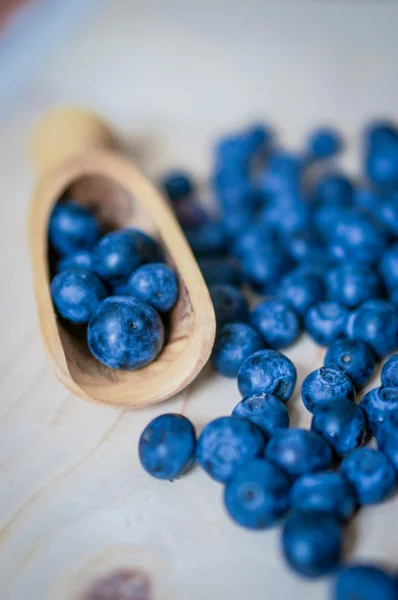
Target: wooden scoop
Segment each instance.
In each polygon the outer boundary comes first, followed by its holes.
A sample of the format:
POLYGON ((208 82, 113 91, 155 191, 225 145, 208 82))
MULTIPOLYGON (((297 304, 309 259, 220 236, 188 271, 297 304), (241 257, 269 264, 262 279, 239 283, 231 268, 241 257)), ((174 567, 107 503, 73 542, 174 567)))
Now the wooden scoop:
POLYGON ((34 163, 44 174, 38 182, 30 207, 29 232, 34 285, 40 328, 45 349, 58 379, 74 394, 87 400, 120 407, 139 407, 163 401, 185 388, 198 374, 209 358, 215 335, 215 318, 211 299, 200 271, 188 244, 167 202, 138 169, 111 149, 113 140, 109 128, 95 115, 86 110, 65 108, 52 111, 39 124, 32 138, 31 152, 34 163), (92 356, 85 341, 72 336, 62 325, 54 310, 49 288, 50 278, 48 251, 48 222, 54 205, 65 194, 74 200, 91 208, 104 226, 113 229, 128 226, 139 227, 157 239, 163 246, 167 261, 178 274, 180 288, 179 299, 170 316, 168 336, 163 351, 153 363, 137 371, 120 371, 105 367, 92 356))

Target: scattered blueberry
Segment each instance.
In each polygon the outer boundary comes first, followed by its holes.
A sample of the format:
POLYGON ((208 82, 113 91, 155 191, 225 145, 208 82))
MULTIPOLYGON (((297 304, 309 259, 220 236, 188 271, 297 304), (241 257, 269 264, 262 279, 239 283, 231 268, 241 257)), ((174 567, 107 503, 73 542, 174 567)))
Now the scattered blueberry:
POLYGON ((260 393, 242 399, 234 408, 232 415, 247 419, 257 425, 267 437, 271 437, 277 430, 289 428, 289 416, 287 408, 279 398, 273 395, 265 393, 260 393))
POLYGON ((240 467, 251 459, 258 457, 264 452, 265 439, 260 429, 250 421, 234 416, 217 418, 206 425, 199 436, 197 447, 197 459, 202 468, 215 480, 224 483, 231 479, 240 467))
POLYGON ((238 375, 238 387, 242 396, 250 396, 262 392, 271 394, 276 396, 285 402, 291 397, 296 381, 297 375, 296 370, 292 362, 285 356, 278 351, 270 350, 263 350, 255 353, 246 359, 240 368, 238 375))
POLYGON ((354 209, 350 211, 341 211, 340 215, 337 215, 333 226, 330 231, 330 238, 329 249, 333 258, 337 261, 350 261, 354 257, 356 262, 366 263, 370 264, 376 262, 381 256, 385 248, 387 240, 385 235, 383 229, 379 227, 371 216, 358 209, 354 209))
POLYGON ((304 380, 302 386, 302 396, 303 402, 307 409, 312 413, 316 410, 332 403, 337 399, 346 399, 354 401, 355 397, 355 390, 351 381, 344 371, 334 364, 330 364, 309 374, 304 380))
POLYGON ((316 303, 322 300, 324 295, 324 287, 322 281, 317 277, 303 274, 299 271, 290 273, 283 278, 278 288, 278 297, 286 301, 296 312, 300 316, 304 317, 309 309, 316 303))
POLYGON ((163 178, 162 185, 165 192, 171 202, 177 202, 183 199, 192 194, 193 190, 193 184, 191 178, 189 174, 183 171, 174 171, 169 173, 163 178))
POLYGON ((103 236, 93 249, 93 263, 95 272, 106 281, 114 285, 124 282, 139 265, 142 260, 139 243, 132 231, 127 229, 112 232, 103 236))
POLYGON ((247 250, 241 254, 241 260, 243 272, 246 278, 254 289, 262 293, 272 293, 276 288, 281 277, 285 275, 289 270, 291 266, 291 260, 287 253, 278 244, 274 245, 270 243, 264 243, 253 249, 247 250))
POLYGON ((184 416, 177 414, 163 414, 153 419, 146 427, 142 433, 139 442, 139 458, 144 469, 152 476, 161 479, 172 480, 183 474, 192 463, 195 455, 196 441, 195 431, 191 422, 184 416))
POLYGON ((284 555, 291 568, 300 575, 312 578, 323 576, 332 571, 339 565, 342 552, 342 531, 338 520, 330 516, 310 513, 293 513, 286 521, 282 536, 282 546, 284 555))
POLYGON ((92 252, 86 250, 78 250, 65 256, 61 259, 57 265, 57 272, 78 268, 88 270, 93 270, 92 252))
POLYGON ((377 433, 378 449, 386 455, 388 459, 398 473, 398 411, 390 415, 389 420, 382 423, 378 429, 377 433))
POLYGON ((178 297, 178 281, 174 272, 170 267, 163 263, 149 263, 139 267, 131 276, 128 282, 128 286, 133 296, 141 300, 146 302, 161 312, 166 312, 172 309, 176 302, 178 297))
POLYGON ((323 205, 329 205, 338 206, 341 211, 341 207, 348 207, 352 205, 354 188, 350 180, 345 175, 334 174, 327 173, 320 178, 316 186, 315 195, 318 204, 323 205))
POLYGON ((305 327, 310 336, 319 344, 326 346, 332 343, 336 340, 344 337, 346 325, 349 313, 348 309, 335 302, 324 302, 317 303, 309 309, 305 317, 305 327))
POLYGON ((306 264, 314 260, 314 256, 317 256, 323 265, 327 260, 327 256, 326 249, 322 240, 322 238, 313 231, 304 229, 303 231, 298 231, 291 236, 286 241, 289 253, 294 261, 300 264, 306 264))
POLYGON ((363 302, 369 299, 374 299, 381 296, 381 284, 377 272, 369 266, 365 264, 351 263, 344 263, 336 266, 327 273, 326 279, 328 298, 350 308, 354 308, 363 302))
POLYGON ((207 222, 195 227, 186 228, 185 233, 187 240, 190 245, 193 252, 197 257, 213 256, 224 252, 226 245, 226 236, 221 223, 213 221, 209 221, 207 222))
POLYGON ((369 380, 374 370, 375 364, 375 358, 373 352, 366 342, 356 339, 344 339, 335 341, 331 344, 326 353, 324 361, 325 367, 333 363, 342 370, 344 370, 357 390, 364 387, 369 380))
POLYGON ((106 289, 101 281, 95 274, 90 271, 81 269, 75 269, 71 270, 64 270, 58 273, 52 280, 50 288, 53 301, 58 313, 65 319, 73 323, 79 324, 83 324, 87 323, 95 313, 101 302, 107 295, 106 289))
POLYGON ((365 169, 367 175, 371 181, 384 190, 388 190, 395 186, 398 182, 398 142, 395 138, 394 140, 380 144, 375 148, 371 148, 366 158, 365 169))
POLYGON ((161 351, 164 339, 164 331, 162 322, 156 310, 147 304, 129 296, 112 296, 103 301, 88 326, 88 342, 91 353, 103 364, 114 369, 137 369, 143 367, 153 361, 161 351))
POLYGON ((365 413, 370 431, 375 435, 377 434, 377 430, 384 421, 389 420, 393 413, 398 413, 398 388, 394 387, 387 387, 381 386, 370 390, 361 400, 359 405, 365 413))
POLYGON ((330 467, 332 463, 332 452, 330 446, 326 443, 322 437, 312 431, 296 428, 278 430, 271 438, 266 448, 265 454, 265 458, 288 474, 291 478, 297 478, 306 473, 310 473, 324 470, 330 467))
POLYGON ((138 244, 141 261, 142 263, 155 262, 160 262, 164 260, 164 256, 162 248, 160 244, 150 236, 144 232, 138 229, 134 228, 127 228, 123 230, 128 232, 134 236, 138 244))
POLYGON ((345 456, 364 443, 367 429, 365 415, 361 408, 350 400, 340 399, 316 410, 312 420, 311 429, 322 436, 330 445, 339 456, 345 456))
POLYGON ((286 302, 277 300, 264 300, 256 306, 251 315, 250 320, 253 326, 259 331, 268 347, 274 349, 281 349, 293 343, 297 338, 300 332, 300 323, 298 317, 286 302))
POLYGON ((224 493, 224 502, 228 513, 232 519, 242 526, 251 529, 262 529, 272 526, 287 510, 289 506, 289 497, 290 482, 285 474, 272 464, 262 459, 255 459, 246 463, 237 470, 227 484, 224 493))
POLYGON ((334 584, 333 593, 333 600, 397 600, 397 591, 393 577, 378 567, 364 564, 357 564, 343 567, 339 572, 334 584))
POLYGON ((86 208, 74 202, 69 201, 60 203, 55 206, 50 217, 49 228, 49 238, 52 245, 60 255, 66 255, 79 250, 90 250, 96 242, 99 236, 99 227, 97 221, 92 213, 86 208))
POLYGON ((217 258, 201 258, 198 262, 200 268, 207 285, 210 286, 217 284, 225 284, 238 287, 242 284, 242 271, 238 261, 232 258, 223 257, 217 258))
POLYGON ((385 286, 390 289, 394 289, 398 284, 398 242, 392 245, 385 251, 379 264, 379 269, 384 282, 385 286))
POLYGON ((398 321, 397 312, 393 305, 383 300, 368 300, 362 304, 350 314, 346 326, 347 337, 361 339, 368 343, 377 356, 381 358, 385 356, 396 349, 398 336, 398 321))
POLYGON ((211 357, 212 363, 216 370, 226 377, 236 377, 241 366, 245 360, 255 352, 264 348, 264 343, 258 332, 247 324, 234 322, 236 323, 227 323, 221 327, 217 333, 211 357))
POLYGON ((232 286, 224 284, 210 286, 209 290, 215 312, 217 325, 220 326, 229 322, 247 322, 249 319, 249 306, 247 300, 241 291, 232 286))
POLYGON ((321 472, 305 474, 295 481, 290 493, 290 504, 293 509, 297 511, 314 513, 328 515, 338 519, 345 520, 351 517, 356 507, 356 500, 353 491, 347 481, 337 472, 321 472))
POLYGON ((381 381, 383 386, 388 387, 398 387, 398 356, 397 354, 390 357, 383 367, 381 375, 381 381))
POLYGON ((394 469, 386 457, 379 451, 369 448, 357 448, 342 460, 341 467, 341 473, 354 488, 358 501, 361 505, 380 502, 390 495, 394 489, 395 485, 395 474, 394 469))
POLYGON ((340 135, 336 130, 325 127, 315 130, 310 136, 308 142, 308 147, 310 156, 319 159, 323 159, 328 158, 338 153, 342 148, 343 143, 340 135))

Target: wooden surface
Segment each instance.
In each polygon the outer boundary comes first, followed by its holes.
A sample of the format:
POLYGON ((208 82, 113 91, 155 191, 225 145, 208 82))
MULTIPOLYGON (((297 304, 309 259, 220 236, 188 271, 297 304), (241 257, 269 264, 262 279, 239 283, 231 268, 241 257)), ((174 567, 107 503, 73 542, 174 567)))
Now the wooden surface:
MULTIPOLYGON (((210 418, 229 413, 239 398, 235 381, 221 378, 206 368, 191 387, 164 404, 132 412, 91 405, 67 392, 56 379, 45 356, 38 330, 26 236, 27 207, 35 178, 26 161, 26 138, 34 117, 56 102, 83 102, 105 114, 132 143, 136 162, 152 175, 171 165, 189 166, 202 177, 208 170, 210 143, 219 131, 243 123, 250 116, 269 118, 281 129, 283 141, 295 148, 309 127, 325 120, 341 126, 354 148, 363 119, 378 114, 397 115, 398 98, 397 29, 398 8, 395 2, 250 1, 137 1, 114 0, 106 11, 57 56, 0 125, 1 272, 0 421, 0 598, 7 600, 73 600, 107 598, 97 591, 123 586, 125 599, 150 596, 157 600, 238 600, 249 597, 271 600, 322 600, 328 598, 328 580, 307 583, 287 570, 279 554, 279 528, 259 533, 246 532, 229 522, 221 506, 221 487, 197 468, 180 481, 171 484, 152 479, 138 466, 137 443, 140 432, 150 419, 164 410, 182 412, 200 429, 210 418)), ((354 523, 349 540, 350 557, 382 562, 392 567, 398 555, 396 529, 398 502, 397 496, 381 505, 364 509, 354 523)), ((287 353, 298 367, 299 379, 295 394, 288 405, 293 425, 309 426, 310 419, 298 396, 302 377, 322 363, 323 351, 304 337, 287 353)), ((346 164, 356 168, 356 153, 346 156, 346 164)), ((379 382, 377 372, 370 386, 379 382)))
POLYGON ((97 149, 76 156, 82 148, 96 148, 98 140, 102 141, 102 128, 98 131, 92 116, 73 111, 70 118, 63 112, 49 116, 39 130, 36 151, 42 137, 42 153, 35 151, 34 156, 41 167, 60 164, 45 172, 37 185, 30 207, 30 246, 35 293, 40 327, 45 349, 58 378, 74 395, 102 404, 125 408, 141 407, 165 400, 182 390, 198 375, 210 356, 215 334, 215 315, 208 291, 193 255, 168 204, 156 189, 132 163, 113 152, 97 149), (50 297, 48 261, 48 223, 54 204, 65 194, 90 207, 103 225, 114 229, 130 226, 140 227, 159 241, 164 249, 166 259, 177 273, 179 281, 179 298, 169 317, 169 327, 165 344, 160 356, 148 366, 137 371, 119 371, 102 366, 91 354, 86 344, 69 333, 58 320, 50 297), (54 137, 59 130, 59 140, 64 141, 64 132, 68 134, 65 140, 67 159, 63 160, 61 151, 48 154, 48 149, 54 145, 54 137), (75 127, 79 127, 74 136, 75 127))

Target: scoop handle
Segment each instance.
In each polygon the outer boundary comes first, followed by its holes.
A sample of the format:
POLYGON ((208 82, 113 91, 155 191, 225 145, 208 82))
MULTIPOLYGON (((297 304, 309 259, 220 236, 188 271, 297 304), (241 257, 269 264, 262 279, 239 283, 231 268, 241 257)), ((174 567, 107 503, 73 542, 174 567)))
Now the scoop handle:
POLYGON ((89 109, 69 107, 61 107, 50 110, 36 123, 31 136, 29 146, 29 152, 33 166, 41 173, 56 166, 71 158, 82 155, 91 150, 114 147, 115 143, 113 133, 107 124, 97 115, 89 109))

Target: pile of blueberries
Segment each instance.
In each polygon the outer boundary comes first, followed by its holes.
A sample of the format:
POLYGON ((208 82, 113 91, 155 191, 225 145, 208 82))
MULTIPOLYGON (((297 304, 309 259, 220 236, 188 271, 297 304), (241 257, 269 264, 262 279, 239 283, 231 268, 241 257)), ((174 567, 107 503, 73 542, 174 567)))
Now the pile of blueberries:
POLYGON ((56 273, 51 282, 51 295, 58 314, 68 330, 87 339, 89 349, 96 359, 104 365, 114 369, 139 369, 156 359, 163 347, 165 336, 165 318, 177 301, 179 288, 177 278, 173 270, 165 264, 162 249, 156 241, 140 230, 129 228, 108 232, 102 235, 98 221, 90 210, 68 199, 64 199, 54 207, 49 224, 49 242, 56 273))
POLYGON ((363 177, 357 182, 338 169, 335 157, 343 148, 343 138, 331 128, 318 129, 310 136, 301 154, 283 151, 270 128, 259 125, 223 139, 216 146, 211 185, 218 208, 211 214, 202 209, 192 177, 183 171, 167 174, 162 183, 208 284, 216 313, 217 333, 211 360, 216 370, 228 377, 236 377, 242 398, 231 414, 206 424, 197 440, 192 423, 182 415, 164 414, 154 419, 142 433, 139 444, 140 461, 149 474, 170 481, 183 474, 195 461, 214 479, 224 485, 224 504, 229 515, 237 524, 250 529, 267 528, 285 517, 281 545, 288 564, 300 575, 314 577, 337 572, 332 595, 337 600, 392 600, 398 597, 398 578, 371 564, 343 566, 343 529, 361 506, 380 502, 395 492, 398 470, 398 354, 391 357, 382 368, 381 386, 371 390, 356 404, 356 395, 370 379, 377 363, 398 348, 398 127, 388 121, 372 122, 364 131, 363 177), (280 351, 294 342, 304 329, 321 346, 328 346, 323 367, 308 375, 302 385, 302 401, 313 416, 310 430, 289 427, 287 404, 296 384, 296 368, 280 351), (263 297, 250 310, 247 291, 263 297), (378 448, 363 447, 374 435, 378 448))

